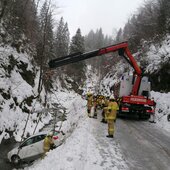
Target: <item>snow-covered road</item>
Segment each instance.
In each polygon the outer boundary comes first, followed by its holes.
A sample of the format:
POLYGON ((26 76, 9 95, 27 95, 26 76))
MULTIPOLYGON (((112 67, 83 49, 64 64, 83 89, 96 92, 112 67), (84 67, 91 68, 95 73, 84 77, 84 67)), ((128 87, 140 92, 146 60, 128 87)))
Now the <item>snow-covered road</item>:
POLYGON ((129 168, 132 170, 166 170, 170 169, 170 137, 169 132, 164 130, 157 128, 159 127, 155 124, 150 124, 150 123, 146 121, 124 120, 120 120, 120 118, 117 122, 117 128, 116 139, 117 141, 120 145, 123 152, 124 156, 128 162, 129 168))

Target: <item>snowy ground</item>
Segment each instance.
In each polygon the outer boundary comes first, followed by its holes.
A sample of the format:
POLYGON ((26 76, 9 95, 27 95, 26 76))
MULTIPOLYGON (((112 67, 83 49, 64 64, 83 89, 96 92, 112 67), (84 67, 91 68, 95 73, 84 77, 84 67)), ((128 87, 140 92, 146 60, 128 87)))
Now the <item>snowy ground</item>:
MULTIPOLYGON (((74 97, 70 93, 70 97, 67 97, 67 103, 65 97, 68 95, 61 93, 57 95, 62 98, 63 105, 65 102, 65 106, 69 112, 69 116, 68 120, 63 123, 63 129, 67 134, 67 138, 65 142, 59 147, 54 150, 49 152, 45 159, 36 161, 31 167, 24 169, 29 170, 44 170, 48 169, 53 170, 57 169, 62 170, 77 170, 81 169, 88 170, 98 170, 120 169, 128 169, 126 161, 123 157, 121 153, 121 149, 115 139, 109 139, 105 137, 107 133, 107 125, 100 123, 100 119, 89 119, 86 114, 86 108, 85 106, 86 102, 78 96, 74 97)), ((153 125, 156 126, 161 127, 162 131, 166 130, 170 131, 170 124, 167 120, 167 116, 165 114, 169 113, 170 97, 170 93, 167 94, 155 92, 152 92, 152 95, 155 99, 157 103, 156 114, 156 119, 157 123, 153 125)))

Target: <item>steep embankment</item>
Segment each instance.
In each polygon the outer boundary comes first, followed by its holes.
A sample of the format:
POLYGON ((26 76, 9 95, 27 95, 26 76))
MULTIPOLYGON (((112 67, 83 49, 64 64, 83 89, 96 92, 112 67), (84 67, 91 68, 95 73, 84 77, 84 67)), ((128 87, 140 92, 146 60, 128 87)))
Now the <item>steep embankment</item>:
MULTIPOLYGON (((0 59, 1 63, 0 68, 0 122, 0 144, 2 139, 6 139, 10 137, 10 136, 14 136, 16 140, 20 140, 21 135, 22 135, 25 124, 29 112, 31 112, 25 135, 30 132, 32 132, 36 124, 38 117, 38 113, 34 113, 34 110, 42 109, 40 102, 36 98, 37 92, 38 72, 36 67, 32 63, 33 61, 28 52, 23 52, 25 50, 17 51, 17 49, 7 45, 0 45, 0 59)), ((38 128, 41 128, 44 123, 49 121, 51 115, 47 114, 43 116, 39 124, 38 128)), ((40 99, 43 101, 44 99, 44 93, 42 92, 40 99)))
POLYGON ((150 79, 152 83, 152 89, 155 91, 162 91, 166 92, 170 91, 170 85, 169 87, 170 82, 170 78, 169 80, 170 74, 170 35, 169 35, 165 37, 164 40, 158 43, 152 43, 144 42, 143 45, 143 49, 145 49, 147 51, 143 54, 141 54, 142 57, 145 56, 143 60, 144 60, 144 62, 142 66, 143 67, 145 68, 145 73, 149 74, 150 79))

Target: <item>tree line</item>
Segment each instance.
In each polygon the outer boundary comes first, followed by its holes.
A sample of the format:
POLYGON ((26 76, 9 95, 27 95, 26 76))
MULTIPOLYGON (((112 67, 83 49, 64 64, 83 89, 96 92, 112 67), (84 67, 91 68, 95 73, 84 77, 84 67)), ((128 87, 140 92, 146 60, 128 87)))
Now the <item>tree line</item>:
POLYGON ((130 17, 124 27, 125 28, 120 28, 115 39, 117 41, 128 40, 129 44, 130 42, 131 47, 134 51, 134 53, 137 49, 137 47, 139 47, 144 44, 143 43, 144 41, 151 42, 155 42, 153 43, 159 42, 168 34, 170 33, 170 15, 169 11, 170 7, 170 1, 168 0, 156 0, 154 1, 150 0, 146 0, 148 1, 144 1, 143 5, 139 8, 137 12, 130 17))
MULTIPOLYGON (((54 12, 60 7, 54 7, 51 0, 46 1, 36 0, 0 0, 0 23, 3 28, 3 31, 0 31, 0 43, 10 44, 17 49, 18 52, 21 52, 29 48, 34 54, 33 56, 36 63, 40 68, 40 75, 39 79, 38 92, 40 93, 44 84, 47 88, 49 87, 48 82, 43 80, 44 74, 48 69, 48 64, 49 60, 60 57, 79 52, 84 53, 82 52, 93 50, 101 47, 110 43, 112 40, 110 37, 106 36, 102 33, 102 28, 96 30, 95 33, 92 29, 87 36, 82 36, 80 27, 78 28, 74 36, 70 40, 70 35, 68 26, 67 22, 65 22, 62 16, 58 22, 54 18, 54 12)), ((91 62, 86 62, 82 61, 82 62, 71 64, 62 68, 62 72, 68 75, 76 82, 78 86, 83 83, 86 77, 85 76, 86 64, 91 62)), ((95 68, 97 69, 101 63, 102 59, 97 60, 92 60, 95 68)), ((60 75, 61 69, 58 69, 58 75, 60 75)))

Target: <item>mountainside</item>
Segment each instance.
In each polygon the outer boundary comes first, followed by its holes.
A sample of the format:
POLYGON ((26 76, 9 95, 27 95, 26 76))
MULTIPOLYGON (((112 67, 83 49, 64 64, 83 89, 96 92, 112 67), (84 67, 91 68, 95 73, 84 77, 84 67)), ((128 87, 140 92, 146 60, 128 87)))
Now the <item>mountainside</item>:
MULTIPOLYGON (((149 47, 148 51, 146 53, 146 57, 145 61, 146 65, 146 74, 147 72, 150 76, 150 79, 152 83, 152 86, 153 90, 158 91, 163 91, 167 92, 170 91, 170 86, 169 88, 170 81, 169 76, 170 78, 170 35, 168 35, 163 41, 156 44, 154 44, 152 43, 149 47)), ((147 46, 145 43, 144 48, 147 46)))
MULTIPOLYGON (((8 138, 10 134, 16 138, 16 140, 20 140, 20 136, 22 135, 26 119, 30 112, 29 124, 26 130, 26 132, 32 131, 31 127, 35 125, 38 117, 38 113, 34 113, 34 111, 41 108, 43 102, 37 101, 37 84, 39 72, 38 71, 38 67, 33 66, 33 61, 30 54, 23 52, 18 53, 16 49, 8 45, 0 47, 0 54, 1 52, 0 59, 1 63, 0 68, 0 72, 1 76, 0 81, 0 116, 1 120, 0 129, 1 133, 0 142, 4 136, 4 138, 8 138)), ((49 121, 49 116, 48 114, 45 116, 43 116, 42 121, 49 121)), ((45 96, 42 92, 40 99, 43 101, 45 96)), ((41 128, 41 124, 40 126, 39 128, 41 128)))

